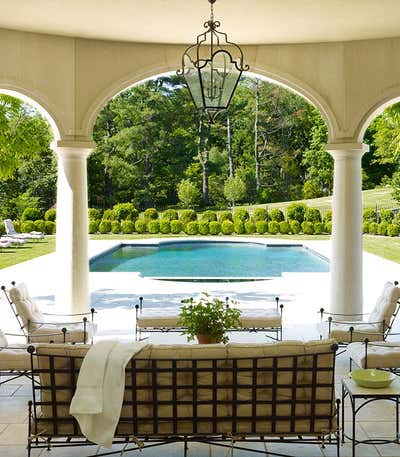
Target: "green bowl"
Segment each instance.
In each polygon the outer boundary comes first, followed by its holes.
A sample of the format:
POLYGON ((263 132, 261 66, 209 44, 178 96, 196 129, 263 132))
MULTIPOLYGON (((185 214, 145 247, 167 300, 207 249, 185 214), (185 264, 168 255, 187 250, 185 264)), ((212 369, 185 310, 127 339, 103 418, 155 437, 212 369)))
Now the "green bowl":
POLYGON ((351 371, 351 376, 358 386, 369 388, 384 388, 389 386, 395 377, 391 372, 374 369, 359 369, 351 371))

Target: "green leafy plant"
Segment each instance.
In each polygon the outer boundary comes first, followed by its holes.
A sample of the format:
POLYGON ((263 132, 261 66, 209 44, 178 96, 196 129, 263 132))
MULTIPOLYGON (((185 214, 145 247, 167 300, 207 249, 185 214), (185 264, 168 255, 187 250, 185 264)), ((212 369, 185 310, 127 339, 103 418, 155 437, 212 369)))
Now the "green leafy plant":
POLYGON ((107 220, 102 220, 99 225, 99 227, 98 229, 101 234, 105 234, 110 233, 111 229, 111 221, 107 220))
POLYGON ((121 231, 121 226, 119 221, 117 220, 111 222, 111 232, 114 234, 119 234, 121 231))
POLYGON ((175 209, 168 209, 162 214, 162 218, 169 221, 175 220, 179 220, 178 213, 175 209))
POLYGON ((205 220, 203 220, 198 223, 198 230, 200 235, 208 235, 209 233, 209 222, 205 220))
POLYGON ((246 234, 254 234, 256 231, 256 225, 251 221, 246 221, 244 225, 245 226, 245 230, 246 234))
POLYGON ((148 223, 148 229, 149 233, 154 234, 155 234, 159 233, 160 229, 160 225, 158 220, 150 220, 148 223))
POLYGON ((282 211, 278 208, 274 208, 270 210, 269 215, 269 219, 272 221, 280 222, 284 221, 284 215, 282 211))
POLYGON ((38 208, 26 207, 22 214, 21 221, 30 221, 42 219, 41 218, 42 213, 41 212, 38 208))
POLYGON ((221 231, 221 226, 220 222, 215 221, 211 221, 209 224, 209 231, 210 235, 218 235, 221 231))
POLYGON ((258 234, 265 234, 268 230, 268 222, 263 220, 261 220, 256 222, 256 229, 258 234))
POLYGON ((185 233, 188 235, 197 235, 198 233, 198 225, 197 221, 190 221, 192 222, 188 222, 185 226, 185 233))
MULTIPOLYGON (((55 233, 56 231, 56 223, 52 221, 46 221, 45 224, 45 232, 47 235, 51 235, 55 233)), ((14 225, 15 227, 15 224, 14 225)))
POLYGON ((233 222, 229 221, 230 220, 225 220, 221 225, 221 230, 224 235, 231 235, 234 231, 234 226, 233 222))
POLYGON ((268 219, 268 213, 266 209, 264 208, 256 208, 253 214, 253 218, 254 222, 263 221, 267 221, 268 219))
MULTIPOLYGON (((101 218, 101 212, 99 209, 95 208, 88 208, 88 219, 91 220, 100 220, 101 218)), ((54 211, 54 220, 55 218, 55 210, 49 210, 45 212, 45 217, 46 219, 46 216, 50 211, 54 211)), ((47 219, 45 220, 53 220, 51 219, 47 219)))
POLYGON ((170 224, 171 228, 171 233, 174 234, 178 234, 182 232, 183 230, 183 225, 182 221, 178 220, 172 220, 170 224))
POLYGON ((290 230, 290 227, 288 222, 286 221, 282 221, 280 222, 279 223, 279 232, 282 234, 288 234, 290 230))
POLYGON ((234 232, 239 235, 244 234, 245 232, 245 225, 242 221, 238 220, 240 221, 235 221, 234 226, 234 232))
POLYGON ((268 232, 271 234, 275 235, 279 233, 279 223, 276 221, 273 220, 268 223, 268 232))
POLYGON ((148 208, 144 211, 143 215, 144 219, 149 220, 154 220, 158 219, 158 211, 154 208, 148 208))
POLYGON ((48 210, 45 213, 44 217, 46 221, 51 221, 55 222, 56 218, 56 210, 52 208, 48 210))
POLYGON ((394 237, 399 236, 400 230, 400 229, 399 225, 395 224, 389 224, 387 230, 387 232, 390 237, 394 237))
POLYGON ((134 222, 130 220, 123 220, 121 223, 121 230, 123 234, 132 234, 135 228, 134 226, 134 222))
POLYGON ((89 234, 93 234, 97 233, 99 224, 99 221, 97 220, 89 220, 88 224, 88 228, 89 234))
POLYGON ((222 211, 219 215, 218 222, 222 224, 225 220, 229 220, 229 221, 233 222, 233 217, 231 212, 229 211, 222 211))
POLYGON ((217 215, 215 211, 209 210, 207 210, 201 214, 201 220, 204 221, 210 222, 212 221, 216 221, 217 219, 217 215))
MULTIPOLYGON (((231 329, 237 329, 241 327, 240 320, 241 311, 235 307, 227 306, 225 302, 217 298, 211 298, 209 294, 203 292, 200 297, 197 303, 191 298, 183 300, 184 305, 179 315, 179 325, 184 328, 183 334, 187 335, 189 341, 194 340, 196 336, 201 335, 208 337, 210 342, 219 343, 219 342, 226 343, 229 341, 227 331, 231 329)), ((236 302, 231 301, 229 305, 236 305, 236 302)))
POLYGON ((287 219, 290 220, 297 220, 301 224, 304 220, 306 210, 307 206, 303 203, 291 203, 287 208, 287 219))
MULTIPOLYGON (((169 234, 171 231, 171 220, 167 219, 161 219, 159 224, 160 228, 160 232, 163 234, 169 234)), ((174 220, 176 219, 171 219, 174 220)), ((164 214, 165 216, 165 213, 164 214)))
POLYGON ((146 232, 147 230, 147 224, 146 220, 142 219, 137 219, 135 222, 135 229, 137 233, 142 234, 146 232))

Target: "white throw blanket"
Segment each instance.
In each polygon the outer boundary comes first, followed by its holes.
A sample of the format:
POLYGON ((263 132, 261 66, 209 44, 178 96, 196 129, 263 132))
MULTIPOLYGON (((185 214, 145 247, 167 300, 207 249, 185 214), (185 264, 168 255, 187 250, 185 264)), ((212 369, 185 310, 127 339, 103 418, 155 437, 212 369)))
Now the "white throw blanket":
POLYGON ((111 448, 116 428, 120 417, 125 387, 125 368, 130 359, 146 346, 146 343, 122 343, 115 340, 100 341, 91 347, 84 358, 78 377, 76 390, 70 406, 70 414, 76 418, 84 435, 91 441, 105 447, 111 448))

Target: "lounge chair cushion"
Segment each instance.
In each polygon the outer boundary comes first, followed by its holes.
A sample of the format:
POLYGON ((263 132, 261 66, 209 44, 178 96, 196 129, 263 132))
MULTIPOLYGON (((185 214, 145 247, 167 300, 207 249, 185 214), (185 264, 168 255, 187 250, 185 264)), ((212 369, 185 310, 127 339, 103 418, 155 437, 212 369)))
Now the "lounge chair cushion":
MULTIPOLYGON (((383 339, 382 330, 380 324, 370 324, 367 322, 356 321, 351 324, 347 323, 332 323, 330 337, 341 343, 348 343, 351 341, 363 341, 367 338, 372 341, 382 341, 383 339), (350 327, 353 326, 354 330, 351 338, 350 327)), ((327 322, 323 322, 318 325, 319 334, 324 338, 329 338, 329 327, 327 322)))
POLYGON ((0 348, 6 348, 8 346, 8 342, 6 336, 2 331, 0 328, 0 348))
MULTIPOLYGON (((65 326, 67 330, 65 338, 65 343, 82 343, 85 341, 84 334, 84 327, 83 323, 77 323, 65 325, 61 324, 50 325, 46 324, 38 326, 30 333, 30 343, 64 343, 64 336, 62 330, 65 326)), ((86 343, 90 343, 92 338, 96 332, 97 329, 97 325, 90 322, 86 322, 86 343)))
POLYGON ((394 312, 395 312, 397 302, 400 298, 400 288, 396 287, 390 282, 386 282, 383 289, 381 294, 378 298, 375 306, 369 317, 369 322, 380 322, 384 320, 387 326, 390 323, 394 312))
MULTIPOLYGON (((27 345, 13 345, 13 347, 8 348, 0 350, 0 371, 9 371, 13 370, 18 371, 30 371, 31 368, 30 355, 27 351, 27 345)), ((36 366, 36 361, 34 358, 34 362, 36 366)))
MULTIPOLYGON (((373 344, 368 345, 367 366, 369 368, 400 368, 400 347, 399 343, 378 342, 373 344)), ((358 342, 349 344, 347 348, 347 355, 361 368, 366 368, 365 363, 365 344, 358 342)))
POLYGON ((20 316, 25 326, 27 326, 29 321, 31 322, 30 327, 32 329, 36 328, 39 325, 34 322, 44 322, 44 317, 36 303, 30 298, 26 285, 23 283, 21 283, 16 286, 11 288, 9 292, 10 297, 12 301, 15 305, 20 316))

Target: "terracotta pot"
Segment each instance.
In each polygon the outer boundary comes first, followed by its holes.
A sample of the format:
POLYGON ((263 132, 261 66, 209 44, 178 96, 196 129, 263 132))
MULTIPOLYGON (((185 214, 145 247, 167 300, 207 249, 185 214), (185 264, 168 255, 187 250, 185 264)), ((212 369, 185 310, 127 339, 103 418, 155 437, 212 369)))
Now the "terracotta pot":
POLYGON ((198 334, 197 335, 198 343, 201 344, 212 344, 220 342, 218 341, 217 341, 215 337, 212 337, 208 335, 198 334))

